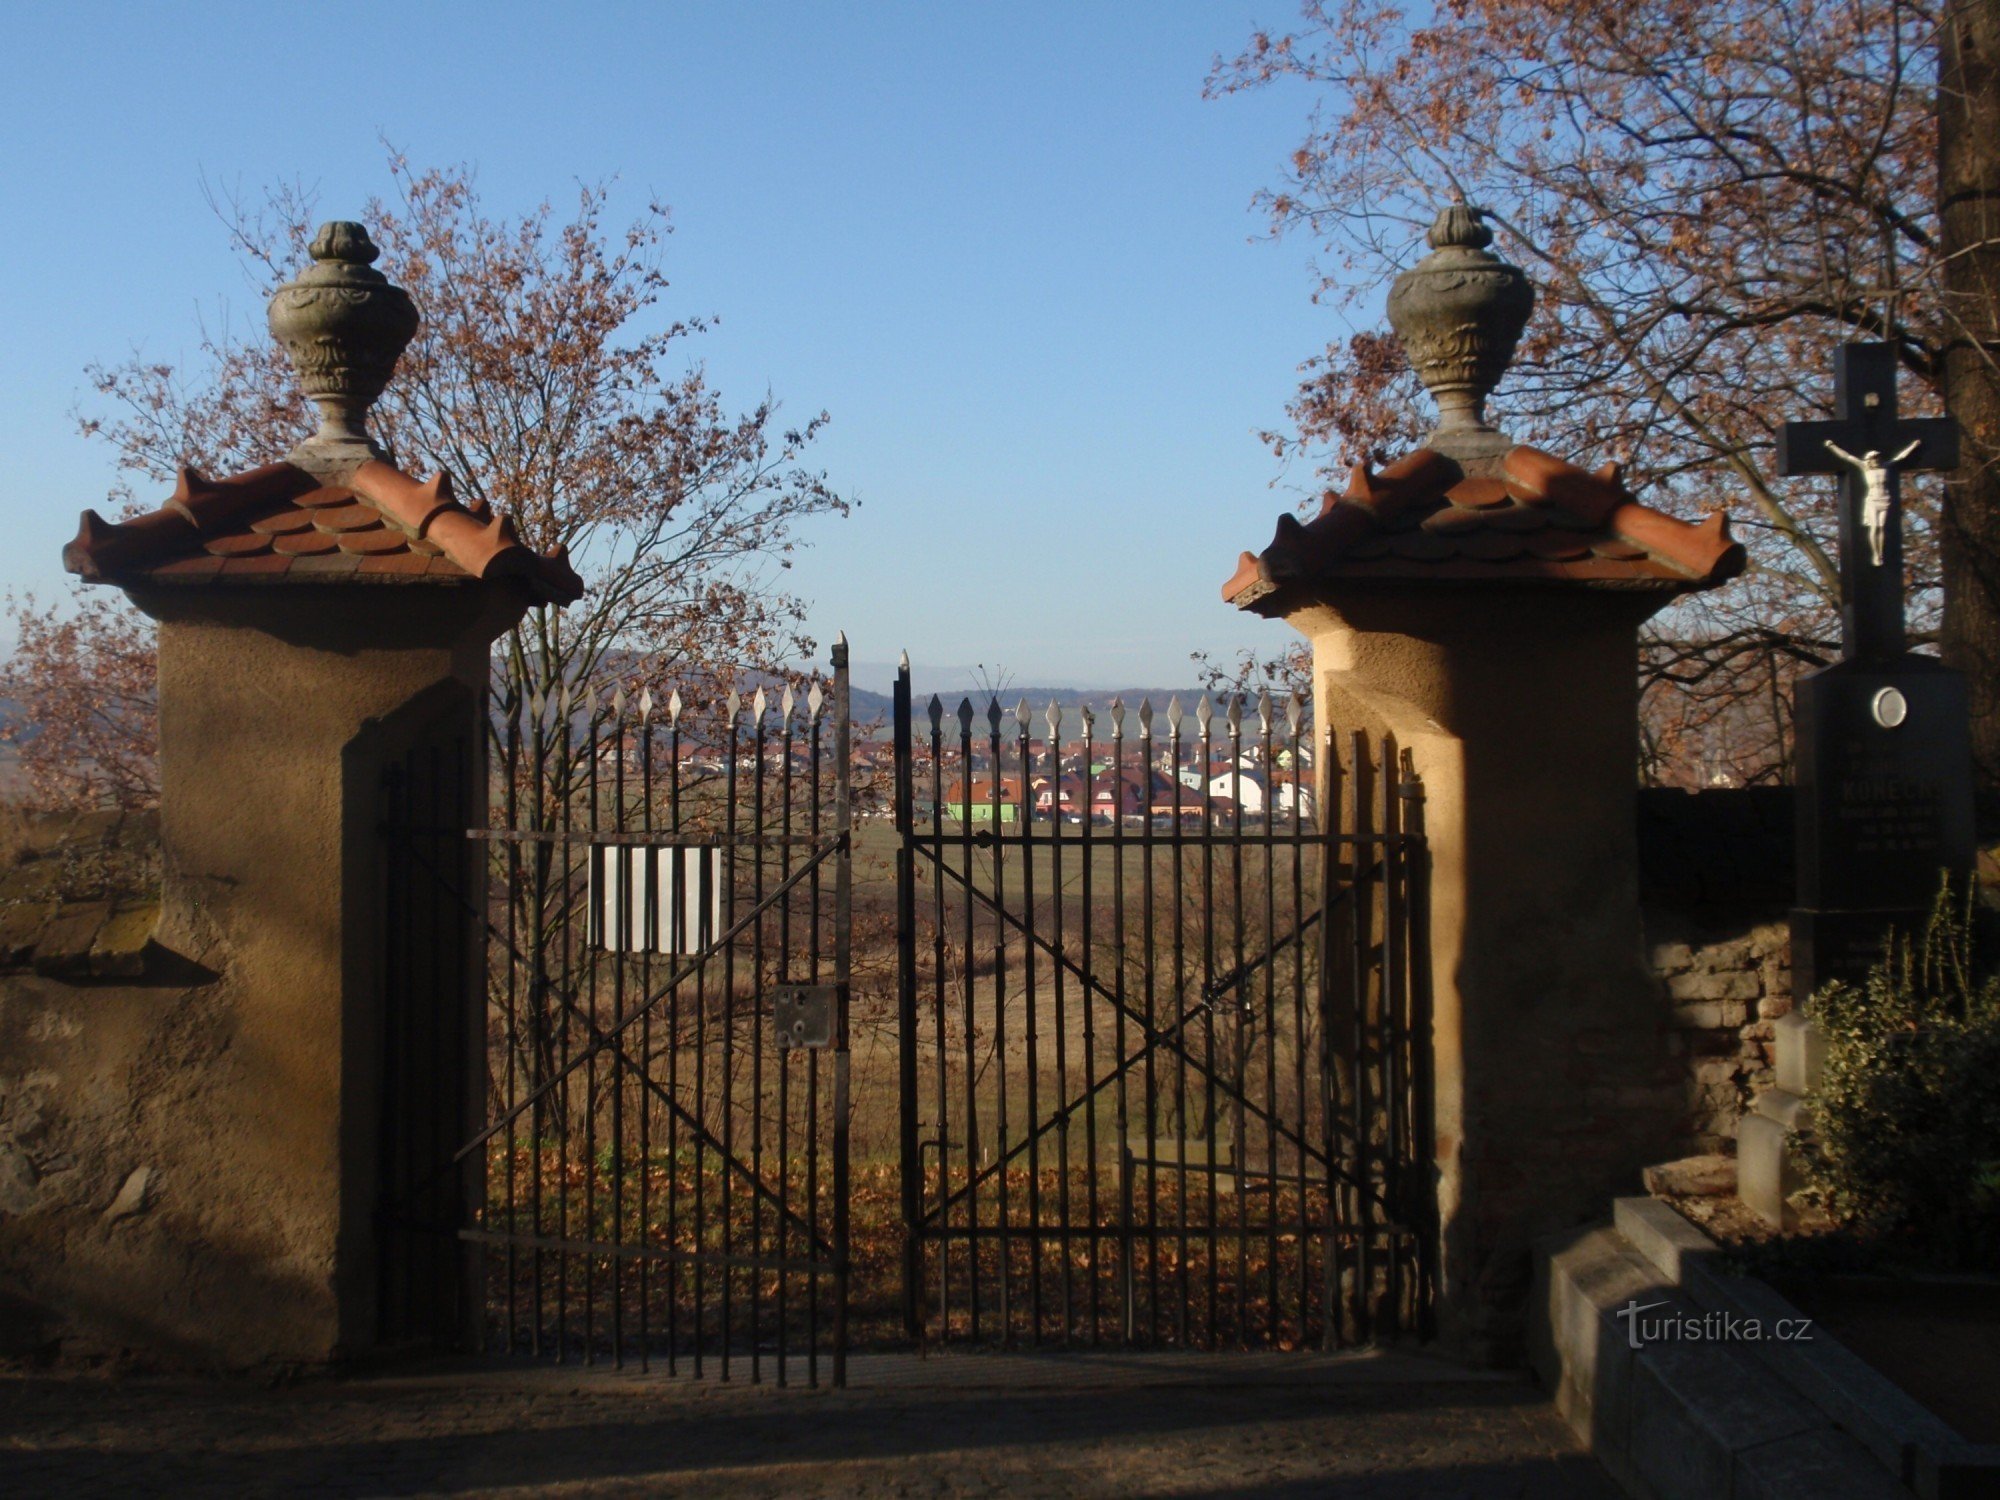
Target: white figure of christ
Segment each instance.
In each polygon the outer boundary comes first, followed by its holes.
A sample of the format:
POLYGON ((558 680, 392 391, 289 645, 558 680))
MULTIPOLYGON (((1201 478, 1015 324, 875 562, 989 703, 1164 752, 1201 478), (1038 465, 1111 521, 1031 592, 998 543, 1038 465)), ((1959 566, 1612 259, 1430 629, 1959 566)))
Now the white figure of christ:
POLYGON ((1863 481, 1861 524, 1869 539, 1872 564, 1879 567, 1883 562, 1890 500, 1888 482, 1893 467, 1908 459, 1921 444, 1914 440, 1885 462, 1879 450, 1871 449, 1858 458, 1828 439, 1823 445, 1836 457, 1856 469, 1863 481))

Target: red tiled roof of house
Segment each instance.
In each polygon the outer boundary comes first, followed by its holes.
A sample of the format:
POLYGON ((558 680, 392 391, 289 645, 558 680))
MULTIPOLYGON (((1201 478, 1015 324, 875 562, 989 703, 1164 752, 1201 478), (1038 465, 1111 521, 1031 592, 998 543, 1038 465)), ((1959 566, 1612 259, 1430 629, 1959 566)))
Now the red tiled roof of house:
POLYGON ((217 481, 183 468, 175 491, 161 508, 115 525, 86 510, 77 537, 63 549, 64 567, 87 580, 121 583, 424 582, 458 583, 474 579, 516 579, 541 603, 569 604, 584 588, 561 547, 544 556, 522 543, 510 518, 457 502, 447 473, 422 484, 378 458, 360 464, 338 484, 327 484, 293 463, 277 463, 217 481))
POLYGON ((1621 588, 1692 590, 1710 587, 1742 572, 1747 560, 1720 510, 1696 526, 1639 503, 1625 488, 1616 464, 1592 472, 1530 447, 1514 446, 1491 465, 1492 473, 1471 474, 1440 452, 1423 448, 1374 473, 1357 464, 1344 494, 1328 496, 1319 515, 1307 523, 1282 515, 1273 542, 1260 554, 1245 552, 1222 592, 1226 601, 1248 608, 1286 584, 1395 582, 1519 582, 1621 588))

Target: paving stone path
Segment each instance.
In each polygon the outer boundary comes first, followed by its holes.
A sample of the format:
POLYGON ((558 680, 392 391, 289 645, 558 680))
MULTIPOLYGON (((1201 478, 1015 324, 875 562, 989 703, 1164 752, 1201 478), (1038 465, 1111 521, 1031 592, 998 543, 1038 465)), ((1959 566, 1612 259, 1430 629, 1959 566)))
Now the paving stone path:
POLYGON ((850 1389, 836 1393, 578 1370, 432 1367, 413 1373, 302 1381, 286 1386, 0 1372, 0 1496, 533 1496, 1198 1496, 1509 1497, 1614 1499, 1618 1493, 1531 1386, 1397 1354, 1307 1359, 964 1355, 926 1360, 903 1356, 856 1357, 850 1389))

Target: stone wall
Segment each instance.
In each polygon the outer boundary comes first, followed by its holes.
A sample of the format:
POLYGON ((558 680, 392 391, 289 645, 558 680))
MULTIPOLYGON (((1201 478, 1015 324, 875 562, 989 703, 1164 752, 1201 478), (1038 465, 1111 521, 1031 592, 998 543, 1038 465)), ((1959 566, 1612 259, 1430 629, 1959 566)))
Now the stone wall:
POLYGON ((1773 1022, 1791 1009, 1788 927, 1783 920, 1730 920, 1726 915, 1652 907, 1644 912, 1651 961, 1663 984, 1671 1051, 1679 1062, 1687 1087, 1686 1155, 1730 1151, 1739 1119, 1757 1092, 1771 1082, 1773 1022))
MULTIPOLYGON (((238 1167, 213 1107, 218 1091, 260 1067, 241 1025, 245 997, 224 978, 158 945, 159 827, 154 815, 104 815, 0 824, 0 1357, 146 1368, 222 1368, 270 1365, 282 1341, 258 1337, 261 1325, 288 1326, 323 1293, 332 1267, 299 1268, 294 1228, 226 1191, 238 1167)), ((266 1106, 272 1121, 282 1119, 291 1101, 272 1089, 266 1106)))
POLYGON ((163 1319, 198 1319, 202 1286, 189 1283, 162 1225, 190 1174, 213 1170, 186 1107, 200 1085, 200 1066, 216 1044, 205 979, 149 942, 157 916, 157 821, 151 815, 24 820, 9 827, 0 854, 0 1355, 88 1360, 159 1347, 155 1328, 137 1327, 129 1316, 101 1316, 107 1287, 140 1292, 126 1303, 153 1301, 163 1319))
POLYGON ((1792 1008, 1787 912, 1792 892, 1792 807, 1789 787, 1702 791, 1642 791, 1638 797, 1643 915, 1650 962, 1661 983, 1662 1015, 1677 1078, 1685 1088, 1684 1155, 1732 1151, 1738 1121, 1757 1091, 1771 1082, 1773 1023, 1792 1008))

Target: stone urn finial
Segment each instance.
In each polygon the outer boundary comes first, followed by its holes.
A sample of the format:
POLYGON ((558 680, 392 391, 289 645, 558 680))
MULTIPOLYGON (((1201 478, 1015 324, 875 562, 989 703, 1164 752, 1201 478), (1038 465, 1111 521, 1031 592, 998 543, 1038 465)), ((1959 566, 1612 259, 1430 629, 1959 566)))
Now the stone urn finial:
POLYGON ((1427 446, 1457 459, 1497 455, 1509 445, 1485 420, 1484 402, 1507 368, 1531 310, 1535 293, 1524 272, 1489 252, 1493 237, 1477 209, 1457 200, 1441 211, 1426 236, 1433 252, 1394 280, 1386 305, 1390 321, 1410 363, 1436 401, 1441 415, 1427 446))
POLYGON ((387 385, 400 355, 418 329, 420 318, 410 297, 371 265, 380 254, 363 224, 333 220, 321 226, 309 248, 314 263, 275 293, 268 308, 268 328, 289 354, 304 391, 319 407, 323 416, 318 432, 287 459, 314 472, 342 469, 383 454, 366 432, 366 413, 387 385))

